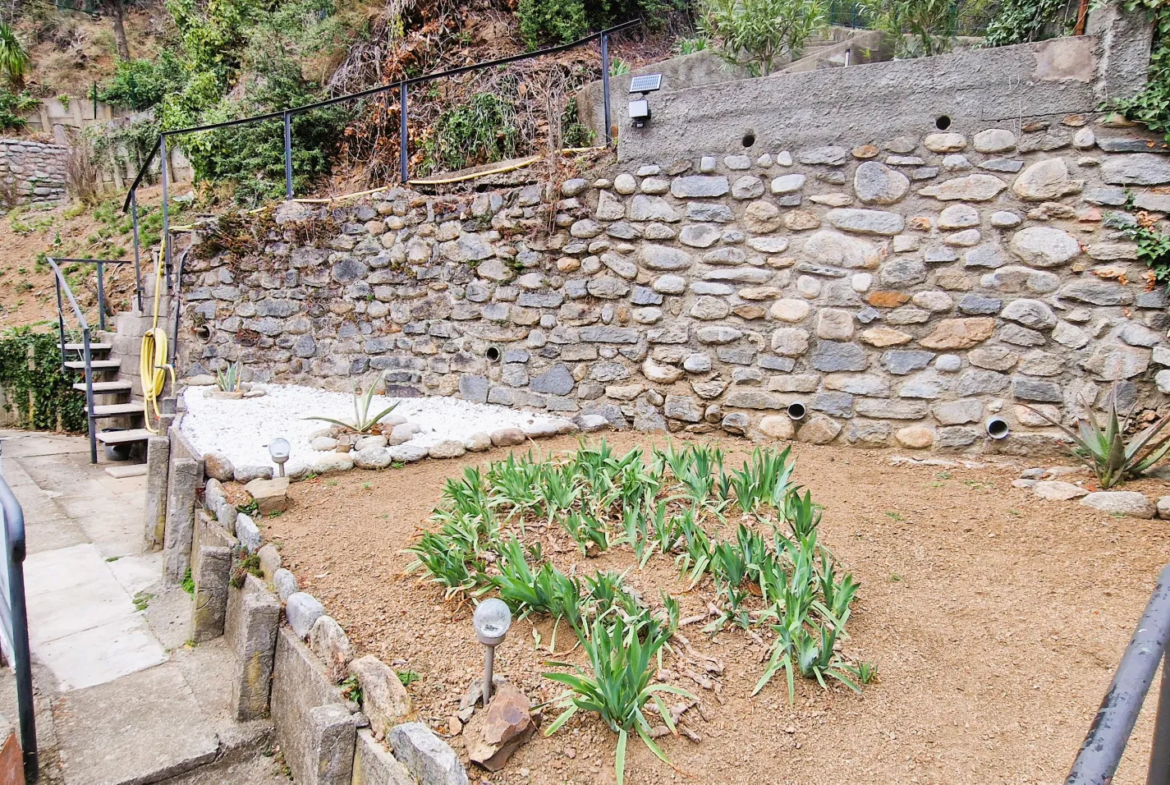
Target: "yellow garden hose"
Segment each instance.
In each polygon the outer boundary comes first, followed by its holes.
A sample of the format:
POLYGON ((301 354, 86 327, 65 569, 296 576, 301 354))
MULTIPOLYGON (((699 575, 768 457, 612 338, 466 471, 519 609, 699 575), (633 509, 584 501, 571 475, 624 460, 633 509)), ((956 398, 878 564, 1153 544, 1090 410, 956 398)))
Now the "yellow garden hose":
POLYGON ((166 332, 158 327, 158 316, 166 242, 165 235, 159 253, 155 261, 155 289, 152 328, 144 334, 140 350, 140 376, 144 401, 145 429, 153 434, 159 433, 151 425, 151 415, 152 409, 155 418, 160 420, 161 416, 158 401, 165 386, 167 371, 169 370, 173 387, 175 383, 175 375, 173 366, 167 362, 168 354, 168 338, 166 332))

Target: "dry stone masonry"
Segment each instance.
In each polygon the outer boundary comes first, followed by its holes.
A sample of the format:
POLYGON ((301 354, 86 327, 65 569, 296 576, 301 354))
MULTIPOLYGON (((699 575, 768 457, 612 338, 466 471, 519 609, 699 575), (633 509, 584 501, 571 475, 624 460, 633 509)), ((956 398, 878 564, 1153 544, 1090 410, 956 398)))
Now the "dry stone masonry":
POLYGON ((188 262, 185 323, 210 327, 204 341, 185 339, 190 372, 212 371, 239 358, 255 379, 348 385, 348 377, 385 369, 390 395, 442 395, 576 416, 602 415, 617 427, 651 431, 724 432, 762 439, 975 451, 988 447, 982 424, 991 414, 1005 418, 1013 431, 997 448, 1024 451, 1050 446, 1054 431, 1024 403, 1056 417, 1102 399, 1115 384, 1124 405, 1159 406, 1170 389, 1167 300, 1121 230, 1135 220, 1127 205, 1155 213, 1170 213, 1170 157, 1137 132, 1078 114, 1048 121, 818 146, 660 162, 598 179, 569 179, 552 199, 540 186, 454 198, 393 189, 356 205, 331 209, 288 203, 279 209, 265 252, 241 260, 222 255, 188 262), (325 218, 338 230, 315 241, 295 242, 325 218), (793 401, 806 404, 808 417, 794 424, 784 412, 793 401))
POLYGON ((21 203, 56 203, 66 200, 66 168, 69 152, 67 147, 18 139, 0 139, 0 180, 13 190, 21 203))

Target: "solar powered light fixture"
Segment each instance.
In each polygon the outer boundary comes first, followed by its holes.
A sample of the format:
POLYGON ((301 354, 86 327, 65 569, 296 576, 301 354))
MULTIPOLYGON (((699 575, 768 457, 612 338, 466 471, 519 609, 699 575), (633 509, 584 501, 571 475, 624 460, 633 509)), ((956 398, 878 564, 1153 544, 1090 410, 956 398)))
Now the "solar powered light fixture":
POLYGON ((642 128, 651 118, 651 113, 646 94, 661 89, 662 74, 647 74, 635 76, 631 80, 629 90, 630 94, 638 93, 642 96, 628 103, 628 114, 635 127, 642 128))
POLYGON ((278 465, 279 474, 280 478, 285 476, 285 464, 288 460, 290 455, 290 444, 285 438, 278 438, 271 441, 269 445, 269 452, 274 462, 278 465))
POLYGON ((512 622, 511 611, 505 602, 497 598, 490 598, 481 603, 476 609, 473 615, 473 624, 478 641, 485 646, 485 661, 483 687, 483 706, 487 706, 490 700, 494 665, 494 655, 495 647, 503 642, 512 622))

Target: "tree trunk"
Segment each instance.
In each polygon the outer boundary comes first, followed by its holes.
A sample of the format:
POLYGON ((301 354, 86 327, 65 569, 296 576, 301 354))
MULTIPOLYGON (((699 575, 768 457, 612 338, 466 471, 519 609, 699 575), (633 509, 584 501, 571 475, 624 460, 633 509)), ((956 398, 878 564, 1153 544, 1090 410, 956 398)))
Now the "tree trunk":
POLYGON ((124 26, 124 19, 123 4, 122 0, 107 0, 107 5, 112 21, 118 57, 122 60, 130 60, 130 54, 124 26))

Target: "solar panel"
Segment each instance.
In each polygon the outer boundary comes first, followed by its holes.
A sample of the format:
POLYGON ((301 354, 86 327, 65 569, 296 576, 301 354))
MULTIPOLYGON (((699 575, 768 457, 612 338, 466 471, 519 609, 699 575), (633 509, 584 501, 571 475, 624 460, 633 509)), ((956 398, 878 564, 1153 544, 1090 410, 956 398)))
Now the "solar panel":
POLYGON ((629 93, 644 93, 654 91, 661 89, 662 74, 647 74, 633 77, 630 84, 629 93))

